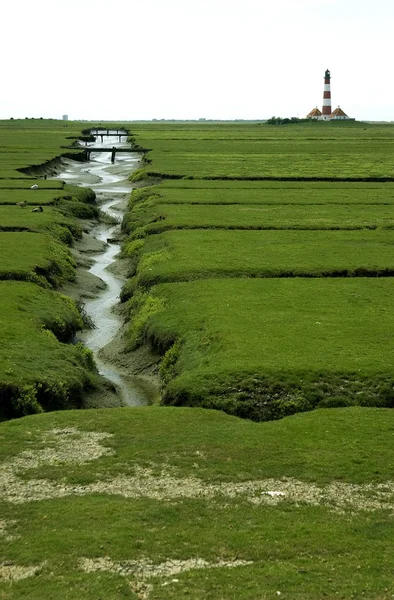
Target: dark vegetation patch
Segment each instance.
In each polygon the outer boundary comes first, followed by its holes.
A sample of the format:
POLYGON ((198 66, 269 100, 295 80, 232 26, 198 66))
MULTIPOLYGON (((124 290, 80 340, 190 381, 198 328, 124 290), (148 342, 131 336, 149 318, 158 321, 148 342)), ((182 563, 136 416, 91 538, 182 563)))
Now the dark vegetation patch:
POLYGON ((89 188, 82 188, 74 185, 66 184, 64 187, 65 196, 63 198, 56 202, 56 207, 62 214, 79 219, 95 219, 99 218, 100 212, 96 202, 96 196, 93 190, 89 188))
POLYGON ((185 377, 168 385, 163 396, 164 405, 200 407, 221 410, 232 415, 257 421, 266 421, 280 419, 287 416, 320 408, 334 408, 352 406, 394 408, 394 377, 389 373, 380 373, 363 376, 353 373, 338 373, 324 372, 314 373, 309 370, 304 372, 294 373, 276 371, 271 373, 257 372, 227 374, 223 372, 216 374, 212 373, 201 376, 197 386, 194 379, 185 377))

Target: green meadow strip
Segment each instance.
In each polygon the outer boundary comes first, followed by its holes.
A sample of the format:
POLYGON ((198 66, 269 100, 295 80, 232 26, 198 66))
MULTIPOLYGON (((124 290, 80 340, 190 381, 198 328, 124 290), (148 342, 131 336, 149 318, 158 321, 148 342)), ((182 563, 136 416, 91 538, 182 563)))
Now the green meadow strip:
POLYGON ((48 233, 58 240, 63 242, 68 245, 72 245, 74 239, 80 239, 82 236, 82 229, 76 224, 74 220, 65 216, 55 209, 49 206, 42 212, 33 212, 29 209, 21 210, 19 206, 0 205, 0 231, 26 231, 44 233, 48 233))
POLYGON ((387 154, 371 150, 371 154, 367 155, 354 153, 341 156, 334 154, 312 155, 288 154, 256 154, 249 156, 246 161, 244 154, 193 154, 185 155, 180 153, 175 155, 154 151, 150 152, 151 165, 146 169, 146 177, 161 177, 180 178, 187 176, 202 178, 225 179, 298 179, 351 181, 378 180, 394 181, 394 168, 391 158, 394 149, 394 145, 387 154))
POLYGON ((203 229, 212 228, 235 229, 315 229, 319 230, 342 229, 346 230, 359 229, 394 228, 394 205, 363 205, 362 211, 356 205, 293 205, 290 211, 287 205, 271 205, 241 204, 237 205, 175 204, 155 204, 151 206, 145 203, 136 207, 124 217, 123 229, 133 232, 133 237, 141 237, 147 234, 156 233, 170 229, 203 229))
POLYGON ((203 278, 220 277, 327 277, 390 276, 394 274, 394 230, 330 231, 275 231, 209 230, 208 229, 168 231, 126 244, 124 252, 135 258, 139 256, 136 271, 136 284, 146 288, 159 282, 188 281, 203 278))
MULTIPOLYGON (((150 189, 156 189, 163 193, 167 190, 198 190, 207 195, 210 201, 213 200, 215 195, 221 193, 221 190, 225 190, 224 198, 228 192, 237 194, 238 190, 247 190, 263 191, 264 194, 276 191, 280 198, 282 191, 286 194, 294 194, 296 198, 300 198, 297 193, 297 189, 308 197, 310 189, 313 196, 313 203, 318 200, 320 194, 328 194, 334 190, 334 202, 337 195, 339 195, 339 202, 341 193, 351 192, 355 190, 368 192, 374 189, 374 193, 391 194, 391 201, 394 188, 394 184, 389 182, 352 182, 301 181, 243 180, 214 180, 192 179, 185 178, 180 180, 164 179, 159 186, 151 186, 150 189), (286 190, 294 190, 290 193, 286 190)), ((244 195, 242 191, 238 193, 244 195)))
POLYGON ((11 418, 34 412, 83 406, 83 395, 96 384, 96 376, 90 351, 80 345, 73 345, 69 343, 77 330, 82 329, 83 324, 81 316, 74 302, 69 298, 53 291, 44 289, 33 283, 0 281, 0 325, 2 341, 0 349, 0 418, 11 418))
MULTIPOLYGON (((192 186, 192 183, 209 183, 205 181, 171 181, 172 186, 166 185, 170 181, 166 180, 162 184, 135 191, 131 198, 131 206, 149 197, 153 197, 155 204, 221 204, 225 205, 242 204, 274 205, 324 205, 328 204, 361 205, 390 205, 394 204, 394 185, 389 183, 371 184, 340 184, 332 182, 326 183, 323 188, 323 183, 316 184, 295 182, 291 187, 283 182, 279 185, 272 185, 268 186, 266 182, 244 182, 250 184, 245 188, 243 182, 210 182, 209 186, 214 183, 221 184, 212 187, 192 186), (260 184, 251 187, 252 183, 260 184), (228 183, 234 184, 228 187, 228 183)), ((277 184, 280 182, 268 182, 277 184)))
POLYGON ((78 139, 84 126, 80 123, 72 122, 66 123, 56 120, 32 119, 16 120, 0 121, 0 133, 1 137, 0 152, 0 179, 21 178, 25 175, 38 175, 31 170, 35 168, 42 169, 42 165, 58 161, 61 155, 73 155, 77 158, 81 151, 70 148, 78 139))
POLYGON ((287 131, 278 132, 281 128, 263 127, 256 124, 232 130, 225 125, 207 125, 207 130, 217 135, 193 138, 193 132, 200 131, 198 127, 184 126, 185 136, 161 137, 160 132, 142 126, 133 128, 133 135, 137 145, 146 149, 143 176, 181 179, 187 177, 202 179, 290 179, 376 181, 394 179, 394 169, 391 158, 394 147, 391 127, 362 128, 362 123, 355 127, 330 127, 324 132, 319 126, 313 127, 308 124, 283 128, 287 131))
POLYGON ((8 189, 12 190, 17 189, 31 189, 31 186, 35 184, 39 184, 39 189, 43 189, 62 190, 64 185, 62 181, 57 180, 53 180, 47 179, 48 180, 41 179, 38 181, 32 182, 30 178, 22 179, 0 179, 0 190, 4 190, 8 189))
POLYGON ((322 406, 338 406, 343 405, 394 406, 394 381, 391 368, 394 352, 391 341, 394 324, 391 307, 394 282, 393 278, 377 279, 214 279, 184 283, 157 285, 144 294, 138 293, 128 302, 132 317, 128 341, 133 346, 148 342, 162 351, 167 350, 161 369, 165 384, 165 403, 219 408, 236 415, 259 420, 266 420, 322 406))
POLYGON ((58 242, 50 234, 23 232, 0 232, 0 253, 1 257, 0 270, 0 280, 21 280, 39 283, 40 285, 57 287, 61 284, 75 279, 76 265, 69 251, 63 244, 58 242))
POLYGON ((18 203, 22 203, 32 207, 42 205, 50 205, 63 198, 67 195, 62 190, 34 189, 10 189, 8 190, 0 189, 0 205, 15 205, 18 203))

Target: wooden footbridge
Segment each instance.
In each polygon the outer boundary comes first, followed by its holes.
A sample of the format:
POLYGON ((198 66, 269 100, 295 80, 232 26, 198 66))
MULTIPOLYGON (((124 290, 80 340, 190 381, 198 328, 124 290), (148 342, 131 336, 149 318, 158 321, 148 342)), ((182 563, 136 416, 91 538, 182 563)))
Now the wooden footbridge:
POLYGON ((111 154, 111 163, 115 163, 115 156, 117 152, 130 152, 133 150, 129 147, 116 147, 114 146, 110 148, 96 147, 90 146, 84 149, 85 160, 89 161, 92 152, 110 152, 111 154))
POLYGON ((110 130, 103 130, 99 129, 101 130, 91 130, 91 135, 95 137, 100 137, 101 139, 102 144, 103 142, 103 138, 106 137, 118 137, 118 141, 121 142, 123 137, 127 139, 128 135, 127 133, 117 130, 118 131, 110 130))
MULTIPOLYGON (((85 160, 90 160, 91 152, 111 152, 111 163, 115 163, 115 157, 117 152, 131 152, 131 147, 119 147, 113 146, 109 148, 100 146, 96 147, 92 146, 86 146, 84 150, 85 160)), ((97 128, 90 131, 91 135, 95 137, 95 138, 100 137, 103 144, 103 137, 118 137, 118 141, 121 142, 123 137, 127 140, 128 134, 122 130, 120 130, 97 128)))

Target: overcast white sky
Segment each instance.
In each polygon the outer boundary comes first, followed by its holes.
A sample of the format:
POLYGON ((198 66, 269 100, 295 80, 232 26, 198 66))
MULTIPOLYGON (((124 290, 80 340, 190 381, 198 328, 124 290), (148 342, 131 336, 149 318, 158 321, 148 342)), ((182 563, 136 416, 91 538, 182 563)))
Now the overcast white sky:
POLYGON ((35 117, 59 118, 66 113, 70 119, 107 120, 166 118, 264 119, 273 116, 304 116, 317 104, 321 109, 325 68, 331 69, 332 108, 340 105, 348 115, 361 120, 394 120, 394 79, 392 75, 394 8, 394 0, 193 0, 10 0, 1 4, 0 13, 2 28, 0 39, 1 70, 0 118, 35 117))

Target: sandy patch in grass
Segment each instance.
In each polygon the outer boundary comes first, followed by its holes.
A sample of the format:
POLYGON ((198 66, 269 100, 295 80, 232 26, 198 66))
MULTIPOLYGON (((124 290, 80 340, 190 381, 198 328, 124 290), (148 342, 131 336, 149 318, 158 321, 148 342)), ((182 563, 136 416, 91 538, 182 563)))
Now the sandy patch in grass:
POLYGON ((7 581, 12 582, 28 578, 33 576, 42 569, 42 565, 25 567, 16 565, 10 562, 6 562, 4 563, 0 563, 0 581, 7 581))
POLYGON ((394 512, 394 482, 387 482, 383 484, 365 484, 361 485, 337 482, 321 487, 290 478, 279 480, 271 479, 229 483, 210 484, 196 478, 184 478, 174 477, 166 472, 156 477, 149 471, 137 467, 135 476, 119 476, 110 480, 97 482, 87 485, 73 485, 41 479, 22 480, 7 469, 0 471, 0 498, 16 504, 40 500, 92 494, 100 494, 117 495, 132 499, 145 498, 161 501, 171 501, 184 498, 213 500, 219 502, 225 500, 238 498, 256 505, 276 505, 283 502, 327 507, 337 512, 345 512, 387 510, 394 512))
POLYGON ((41 466, 69 464, 80 464, 96 460, 102 456, 113 454, 113 450, 104 446, 99 442, 114 435, 100 432, 88 432, 80 431, 74 428, 66 428, 64 429, 54 429, 44 433, 41 444, 43 445, 40 449, 25 450, 11 460, 6 466, 14 472, 23 471, 41 466))
POLYGON ((277 505, 284 502, 317 506, 325 506, 336 512, 345 512, 387 510, 394 513, 394 480, 383 483, 353 484, 335 481, 322 487, 291 478, 252 480, 241 482, 210 483, 195 477, 178 477, 175 470, 168 466, 162 466, 161 473, 135 465, 135 471, 133 476, 120 475, 114 478, 83 485, 69 484, 63 478, 60 483, 51 480, 34 478, 26 480, 26 470, 46 465, 61 465, 86 463, 104 456, 113 455, 113 450, 104 446, 100 443, 113 435, 102 432, 86 432, 71 428, 50 430, 43 434, 42 449, 34 449, 22 452, 7 463, 0 466, 0 499, 16 504, 47 499, 94 494, 117 495, 132 499, 147 498, 160 501, 172 501, 183 498, 211 500, 222 504, 229 499, 239 499, 255 505, 277 505), (18 476, 19 471, 24 473, 24 479, 18 476))
POLYGON ((196 558, 185 560, 172 559, 156 565, 148 560, 143 560, 113 561, 109 556, 96 559, 91 559, 83 558, 80 562, 80 567, 86 572, 93 572, 104 571, 119 574, 126 576, 135 576, 141 579, 147 579, 155 577, 167 577, 176 575, 190 570, 201 569, 209 569, 222 567, 231 568, 252 564, 251 561, 236 560, 232 561, 225 561, 223 560, 212 563, 200 558, 196 558))
POLYGON ((112 437, 112 434, 100 432, 88 432, 80 431, 74 428, 66 428, 64 429, 54 429, 44 433, 42 439, 39 443, 41 447, 23 451, 17 456, 0 466, 0 497, 11 502, 18 503, 55 497, 67 494, 54 493, 54 488, 63 488, 44 479, 23 481, 16 474, 40 467, 73 464, 81 464, 96 460, 103 456, 113 454, 113 450, 100 444, 104 439, 112 437))
POLYGON ((0 520, 0 538, 2 538, 6 540, 7 541, 11 541, 18 538, 21 537, 16 535, 8 533, 8 529, 16 524, 16 520, 0 520))
MULTIPOLYGON (((185 560, 171 559, 159 564, 155 564, 148 560, 139 560, 113 561, 109 556, 96 559, 91 559, 85 558, 81 559, 79 565, 82 570, 88 573, 97 572, 108 572, 120 575, 126 577, 133 577, 134 581, 130 582, 131 588, 141 600, 147 599, 154 586, 146 581, 155 578, 166 578, 173 577, 187 571, 191 570, 210 569, 223 567, 226 568, 233 568, 252 564, 252 561, 237 560, 231 561, 222 560, 212 563, 200 558, 194 558, 185 560)), ((162 586, 178 583, 179 579, 174 578, 161 583, 162 586)))

